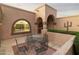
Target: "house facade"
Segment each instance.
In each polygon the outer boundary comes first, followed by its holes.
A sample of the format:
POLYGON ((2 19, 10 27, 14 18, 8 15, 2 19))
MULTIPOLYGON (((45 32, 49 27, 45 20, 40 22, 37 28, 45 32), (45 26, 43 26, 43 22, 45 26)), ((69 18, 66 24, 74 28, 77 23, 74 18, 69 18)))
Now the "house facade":
POLYGON ((60 29, 65 30, 63 29, 67 30, 66 29, 64 26, 64 22, 66 24, 68 20, 69 24, 71 21, 72 24, 72 28, 71 26, 69 30, 78 31, 79 27, 78 26, 79 19, 78 21, 79 17, 79 16, 67 17, 60 18, 56 18, 57 12, 57 10, 53 8, 46 4, 45 4, 41 6, 34 10, 36 11, 32 12, 29 11, 25 10, 24 10, 17 8, 9 6, 2 4, 0 4, 0 34, 1 38, 5 40, 5 39, 9 39, 17 37, 22 36, 28 35, 30 33, 34 34, 38 34, 42 33, 42 30, 47 29, 51 29, 55 28, 56 29, 60 29))
MULTIPOLYGON (((2 36, 1 35, 2 39, 8 39, 20 36, 22 36, 26 35, 30 33, 36 34, 36 33, 40 34, 42 29, 45 28, 47 28, 47 25, 44 23, 47 23, 47 18, 48 18, 52 17, 51 21, 48 22, 51 22, 54 18, 55 16, 56 18, 56 9, 53 8, 45 4, 42 6, 36 9, 35 12, 32 12, 24 10, 9 6, 2 4, 0 4, 0 11, 1 9, 0 14, 1 18, 0 19, 1 22, 0 23, 1 23, 0 28, 1 32, 0 33, 2 36), (14 29, 13 26, 15 26, 16 22, 21 21, 19 20, 23 20, 26 21, 29 25, 29 31, 23 32, 19 33, 21 32, 15 33, 13 33, 14 29)), ((48 25, 49 27, 49 24, 48 25)))

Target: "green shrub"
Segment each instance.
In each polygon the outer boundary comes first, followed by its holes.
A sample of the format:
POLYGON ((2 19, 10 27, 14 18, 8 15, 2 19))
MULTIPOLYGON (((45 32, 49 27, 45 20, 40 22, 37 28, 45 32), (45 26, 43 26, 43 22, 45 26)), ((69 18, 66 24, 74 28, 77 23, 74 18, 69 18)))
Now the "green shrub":
POLYGON ((64 30, 58 30, 52 29, 48 29, 48 32, 53 32, 66 34, 77 35, 79 35, 79 32, 72 31, 68 31, 68 32, 64 30))

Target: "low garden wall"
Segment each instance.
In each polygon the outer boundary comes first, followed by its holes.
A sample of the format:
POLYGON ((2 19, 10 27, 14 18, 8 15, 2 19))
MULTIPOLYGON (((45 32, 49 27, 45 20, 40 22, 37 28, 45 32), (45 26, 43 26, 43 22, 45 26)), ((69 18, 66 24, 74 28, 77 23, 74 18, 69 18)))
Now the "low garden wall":
MULTIPOLYGON (((60 55, 67 54, 71 48, 74 49, 72 48, 74 41, 75 37, 76 36, 67 34, 57 33, 59 32, 56 33, 55 31, 52 31, 48 32, 48 38, 50 43, 51 41, 51 44, 53 44, 57 46, 58 47, 54 47, 58 49, 58 51, 55 51, 57 52, 53 54, 60 55)), ((72 50, 70 53, 73 54, 72 50)), ((54 46, 52 46, 52 47, 53 47, 54 46)))
POLYGON ((75 55, 79 55, 79 32, 71 31, 67 31, 69 32, 62 30, 50 29, 48 29, 48 32, 52 32, 59 33, 68 34, 75 35, 76 36, 73 44, 74 49, 74 53, 75 55))

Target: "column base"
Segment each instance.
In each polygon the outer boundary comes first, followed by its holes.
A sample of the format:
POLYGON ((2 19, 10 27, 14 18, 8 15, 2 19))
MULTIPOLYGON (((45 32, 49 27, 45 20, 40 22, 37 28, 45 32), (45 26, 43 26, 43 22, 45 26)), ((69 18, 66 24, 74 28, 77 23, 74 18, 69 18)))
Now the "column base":
POLYGON ((47 29, 42 29, 42 34, 43 34, 47 33, 47 29))

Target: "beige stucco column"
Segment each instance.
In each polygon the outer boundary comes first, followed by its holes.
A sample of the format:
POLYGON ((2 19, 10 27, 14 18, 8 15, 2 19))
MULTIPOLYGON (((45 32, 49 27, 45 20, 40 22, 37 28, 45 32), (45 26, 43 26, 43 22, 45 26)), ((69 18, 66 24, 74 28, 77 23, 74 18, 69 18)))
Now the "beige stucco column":
POLYGON ((43 25, 42 34, 43 34, 47 32, 47 24, 46 20, 43 20, 43 25))

